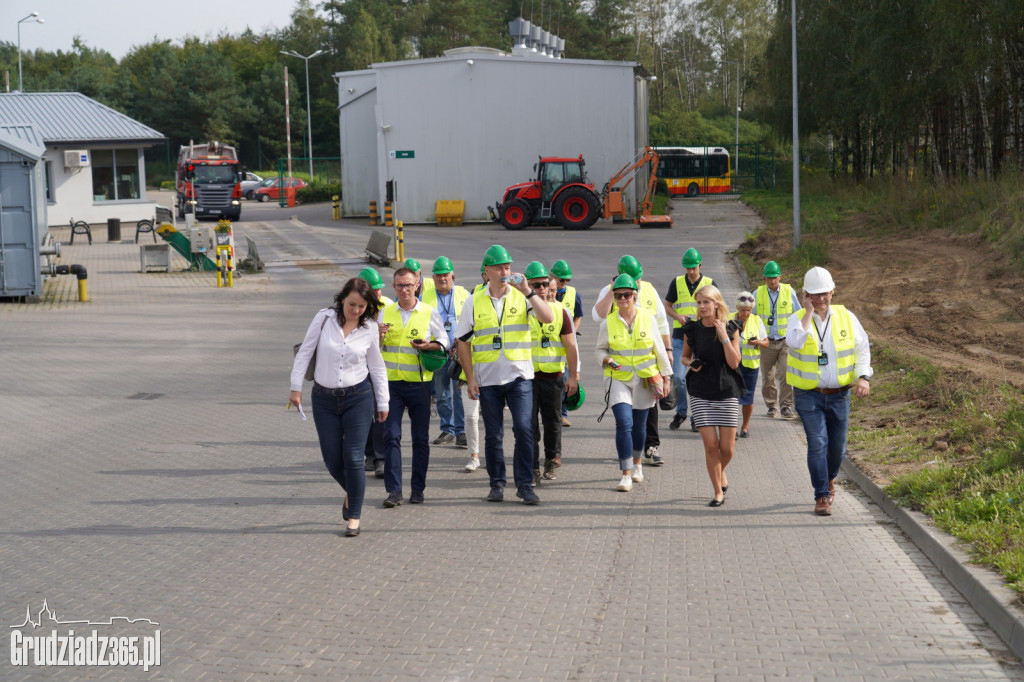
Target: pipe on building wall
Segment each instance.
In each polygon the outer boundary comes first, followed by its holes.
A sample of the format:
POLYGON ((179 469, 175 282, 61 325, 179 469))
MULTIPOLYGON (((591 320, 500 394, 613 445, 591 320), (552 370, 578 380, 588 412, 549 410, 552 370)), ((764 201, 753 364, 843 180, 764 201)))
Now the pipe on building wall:
POLYGON ((79 302, 88 302, 87 285, 87 272, 85 266, 78 264, 71 265, 53 265, 45 267, 41 269, 42 274, 46 274, 54 276, 61 275, 76 275, 78 282, 79 302))

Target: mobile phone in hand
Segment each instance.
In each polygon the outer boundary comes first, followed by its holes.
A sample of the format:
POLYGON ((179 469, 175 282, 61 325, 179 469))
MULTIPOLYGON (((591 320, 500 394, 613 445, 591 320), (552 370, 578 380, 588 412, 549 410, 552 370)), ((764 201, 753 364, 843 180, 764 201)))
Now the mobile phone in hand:
POLYGON ((692 369, 698 370, 704 365, 703 361, 697 358, 691 360, 689 367, 692 369))

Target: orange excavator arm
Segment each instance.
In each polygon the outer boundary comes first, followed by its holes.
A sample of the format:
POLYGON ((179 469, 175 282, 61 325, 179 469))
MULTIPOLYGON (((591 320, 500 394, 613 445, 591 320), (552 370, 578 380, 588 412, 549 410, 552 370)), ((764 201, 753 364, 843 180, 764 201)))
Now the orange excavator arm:
POLYGON ((641 202, 641 215, 634 221, 641 224, 666 224, 671 227, 673 220, 667 216, 651 216, 652 200, 657 181, 656 173, 660 157, 652 147, 646 146, 641 152, 614 174, 602 190, 603 210, 603 218, 615 217, 626 218, 626 212, 621 198, 622 192, 626 189, 636 176, 637 172, 649 163, 650 169, 646 191, 641 202))

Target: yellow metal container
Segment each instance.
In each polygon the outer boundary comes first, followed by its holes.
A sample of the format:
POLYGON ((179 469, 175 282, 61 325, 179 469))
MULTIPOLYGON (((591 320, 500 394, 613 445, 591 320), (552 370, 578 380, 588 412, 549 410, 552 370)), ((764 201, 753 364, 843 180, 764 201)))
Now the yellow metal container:
POLYGON ((458 226, 463 224, 464 208, 464 200, 438 200, 436 204, 435 212, 438 225, 445 226, 458 226))

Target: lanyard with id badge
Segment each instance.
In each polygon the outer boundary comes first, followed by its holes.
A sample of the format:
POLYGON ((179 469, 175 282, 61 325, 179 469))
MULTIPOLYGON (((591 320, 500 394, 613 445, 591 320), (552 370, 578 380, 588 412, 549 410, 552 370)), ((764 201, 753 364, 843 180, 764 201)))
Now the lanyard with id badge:
POLYGON ((814 324, 816 333, 819 339, 819 350, 820 352, 817 361, 818 366, 827 366, 829 363, 828 355, 824 350, 824 339, 831 321, 831 315, 826 321, 823 329, 821 333, 818 333, 817 324, 812 318, 812 323, 814 324))

